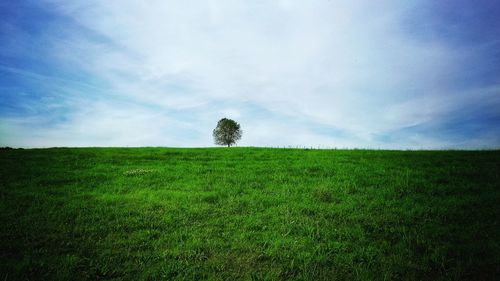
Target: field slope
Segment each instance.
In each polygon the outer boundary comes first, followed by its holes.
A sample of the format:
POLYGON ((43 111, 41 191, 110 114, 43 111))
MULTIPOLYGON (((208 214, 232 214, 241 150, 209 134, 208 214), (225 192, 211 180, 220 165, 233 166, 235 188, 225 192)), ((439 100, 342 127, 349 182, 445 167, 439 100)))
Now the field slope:
POLYGON ((0 150, 0 280, 158 280, 419 280, 493 280, 500 277, 500 151, 409 151, 323 150, 244 148, 173 149, 168 148, 62 148, 58 149, 0 150))

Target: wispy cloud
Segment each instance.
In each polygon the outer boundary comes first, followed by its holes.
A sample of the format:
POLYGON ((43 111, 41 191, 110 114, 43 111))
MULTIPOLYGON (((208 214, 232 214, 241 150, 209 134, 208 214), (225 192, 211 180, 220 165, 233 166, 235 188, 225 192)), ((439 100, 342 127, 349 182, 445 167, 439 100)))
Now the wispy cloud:
POLYGON ((500 24, 488 15, 499 6, 484 1, 475 6, 468 2, 440 4, 429 1, 414 3, 398 1, 364 1, 353 3, 342 1, 142 1, 70 1, 49 0, 41 2, 23 1, 15 7, 2 3, 4 13, 11 15, 1 20, 0 39, 10 39, 0 48, 2 97, 0 118, 1 144, 16 146, 59 146, 128 145, 211 146, 211 131, 220 117, 233 117, 242 124, 244 135, 240 145, 396 148, 469 148, 498 147, 500 143, 500 83, 499 48, 500 24), (37 21, 22 20, 23 13, 45 15, 37 21), (487 30, 483 36, 475 34, 483 25, 487 30))

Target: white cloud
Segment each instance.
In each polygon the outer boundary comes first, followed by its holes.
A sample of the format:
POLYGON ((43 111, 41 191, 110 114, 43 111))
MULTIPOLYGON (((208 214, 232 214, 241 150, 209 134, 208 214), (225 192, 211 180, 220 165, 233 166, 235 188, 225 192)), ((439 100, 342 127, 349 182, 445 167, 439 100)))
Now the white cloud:
POLYGON ((454 144, 431 136, 408 136, 405 143, 382 143, 373 137, 406 127, 425 123, 450 112, 450 103, 456 109, 465 104, 477 102, 477 97, 463 94, 457 101, 448 86, 469 51, 457 50, 436 42, 419 42, 407 35, 401 21, 413 7, 402 1, 309 1, 97 1, 82 0, 70 1, 51 0, 46 2, 85 28, 108 39, 99 41, 89 37, 87 32, 65 32, 65 38, 54 43, 54 54, 60 62, 80 68, 105 81, 108 86, 103 92, 124 97, 136 104, 133 109, 116 108, 109 102, 105 105, 88 101, 92 111, 82 109, 62 128, 53 128, 54 136, 46 135, 47 143, 60 144, 50 139, 61 132, 67 132, 76 143, 84 145, 135 145, 210 146, 211 129, 220 117, 231 116, 243 122, 245 133, 241 145, 290 145, 342 147, 443 147, 454 144), (344 134, 318 134, 310 126, 327 126, 344 134), (271 114, 262 116, 247 108, 249 103, 271 114), (182 136, 181 130, 192 130, 192 134, 182 136), (188 118, 178 110, 193 113, 188 118))

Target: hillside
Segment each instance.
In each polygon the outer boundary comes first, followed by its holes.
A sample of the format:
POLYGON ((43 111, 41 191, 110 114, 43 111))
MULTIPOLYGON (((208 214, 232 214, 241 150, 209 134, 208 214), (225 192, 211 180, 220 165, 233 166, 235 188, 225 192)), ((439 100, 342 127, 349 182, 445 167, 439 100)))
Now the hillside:
POLYGON ((172 148, 58 148, 58 149, 0 150, 0 280, 56 280, 139 279, 196 280, 208 279, 307 280, 493 280, 500 275, 500 177, 500 151, 400 151, 233 148, 176 149, 172 148))

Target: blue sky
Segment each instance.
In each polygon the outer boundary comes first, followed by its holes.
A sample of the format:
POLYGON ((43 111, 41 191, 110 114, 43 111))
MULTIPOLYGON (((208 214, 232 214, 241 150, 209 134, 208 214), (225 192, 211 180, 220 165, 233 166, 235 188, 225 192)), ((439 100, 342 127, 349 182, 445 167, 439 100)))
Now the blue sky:
POLYGON ((0 146, 29 147, 73 146, 213 146, 211 131, 221 117, 229 117, 239 122, 244 132, 240 146, 287 146, 408 149, 477 148, 500 148, 500 4, 496 1, 339 1, 329 0, 293 1, 240 1, 236 0, 200 1, 166 1, 21 0, 0 2, 0 146))

